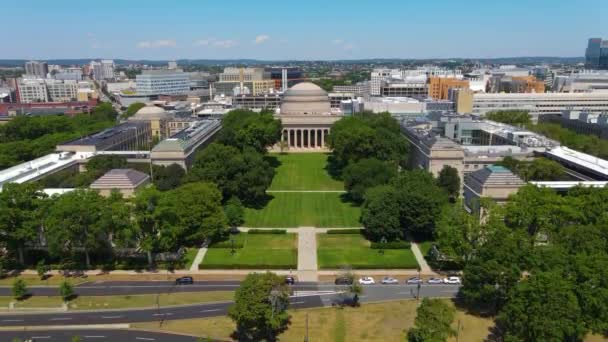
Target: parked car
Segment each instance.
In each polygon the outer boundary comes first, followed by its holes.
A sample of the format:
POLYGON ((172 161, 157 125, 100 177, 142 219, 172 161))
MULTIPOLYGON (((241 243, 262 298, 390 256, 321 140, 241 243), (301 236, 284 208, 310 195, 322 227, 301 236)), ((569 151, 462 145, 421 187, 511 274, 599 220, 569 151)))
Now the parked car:
POLYGON ((285 279, 285 284, 290 285, 294 285, 295 283, 295 278, 292 276, 286 276, 285 279))
POLYGON ((353 281, 351 278, 347 277, 339 277, 335 279, 335 285, 350 285, 354 282, 353 281))
POLYGON ((184 277, 177 278, 175 281, 176 285, 191 284, 194 282, 192 277, 188 276, 184 276, 184 277))
POLYGON ((449 276, 451 277, 444 278, 443 281, 444 284, 450 284, 457 285, 461 284, 461 280, 460 277, 454 276, 449 276))
POLYGON ((384 277, 381 282, 383 284, 399 284, 399 283, 398 279, 391 277, 384 277))
POLYGON ((444 281, 440 278, 431 278, 426 282, 429 284, 442 284, 443 282, 444 281))
POLYGON ((370 277, 363 277, 359 279, 359 284, 364 285, 371 285, 375 284, 375 282, 374 278, 370 277))
POLYGON ((423 282, 424 281, 420 278, 416 277, 411 277, 413 278, 409 278, 406 282, 408 284, 422 284, 423 282))

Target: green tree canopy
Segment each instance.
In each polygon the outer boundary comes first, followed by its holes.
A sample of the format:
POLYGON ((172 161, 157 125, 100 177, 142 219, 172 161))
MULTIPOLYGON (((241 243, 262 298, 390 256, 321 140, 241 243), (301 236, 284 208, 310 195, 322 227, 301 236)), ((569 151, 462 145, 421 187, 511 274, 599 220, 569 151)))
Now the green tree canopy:
POLYGON ((366 192, 365 201, 362 208, 361 221, 365 229, 365 233, 368 238, 373 241, 381 241, 383 238, 390 241, 404 238, 404 230, 400 223, 400 207, 399 197, 395 188, 391 186, 385 185, 371 188, 366 192))
POLYGON ((455 335, 455 331, 451 328, 451 324, 454 319, 455 309, 442 299, 434 299, 424 298, 420 306, 418 307, 414 327, 408 331, 407 337, 408 341, 413 342, 445 341, 451 336, 455 335))
POLYGON ((387 184, 392 178, 396 177, 397 173, 397 165, 371 158, 372 159, 362 159, 356 162, 350 164, 343 170, 343 176, 345 188, 348 192, 350 199, 358 203, 362 202, 367 189, 375 186, 387 184))
POLYGON ((241 150, 248 148, 252 148, 261 153, 265 153, 268 146, 272 146, 280 140, 282 129, 281 122, 273 117, 272 113, 266 112, 259 113, 247 110, 238 109, 231 111, 225 115, 222 121, 222 128, 218 137, 218 142, 226 145, 233 146, 241 150))
POLYGON ((277 334, 286 328, 289 321, 289 316, 286 310, 289 303, 289 294, 283 278, 280 277, 273 273, 268 272, 266 273, 250 273, 241 283, 235 294, 235 301, 234 305, 230 307, 228 315, 236 324, 236 332, 239 340, 252 341, 256 341, 265 340, 272 341, 276 339, 277 334))
POLYGON ((146 104, 140 102, 136 102, 129 105, 126 110, 123 114, 123 118, 127 118, 132 116, 136 114, 140 109, 146 106, 146 104))
POLYGON ((530 116, 528 111, 520 110, 507 110, 503 111, 493 111, 489 112, 485 115, 486 119, 517 126, 523 126, 530 125, 531 121, 530 116))
POLYGON ((450 198, 454 199, 459 197, 460 187, 460 178, 458 174, 458 170, 450 166, 445 165, 440 172, 437 179, 437 185, 442 188, 446 190, 450 198))

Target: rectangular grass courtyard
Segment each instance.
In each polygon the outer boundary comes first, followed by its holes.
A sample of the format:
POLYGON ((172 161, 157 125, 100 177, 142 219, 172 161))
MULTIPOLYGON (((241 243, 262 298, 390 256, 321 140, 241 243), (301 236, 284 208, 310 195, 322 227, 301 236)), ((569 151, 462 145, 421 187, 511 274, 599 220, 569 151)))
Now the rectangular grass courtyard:
POLYGON ((236 245, 243 243, 243 247, 235 249, 234 255, 231 248, 209 248, 204 258, 199 267, 202 269, 229 269, 246 268, 250 269, 254 268, 267 269, 297 269, 297 234, 254 234, 240 233, 232 236, 236 245))
POLYGON ((281 227, 285 228, 290 227, 308 226, 315 227, 359 227, 360 208, 349 202, 343 201, 341 197, 342 193, 317 192, 313 193, 269 193, 273 197, 264 208, 258 209, 247 208, 245 211, 245 226, 250 227, 281 227))
POLYGON ((276 174, 268 191, 281 190, 309 190, 340 191, 344 190, 343 182, 332 178, 325 169, 327 162, 328 154, 322 153, 295 153, 291 154, 271 154, 269 158, 275 158, 280 165, 276 168, 276 174))
POLYGON ((338 269, 344 266, 349 266, 355 269, 414 269, 418 267, 415 257, 410 249, 387 249, 382 252, 379 249, 370 249, 370 241, 366 240, 362 234, 317 234, 317 250, 318 264, 320 269, 338 269))

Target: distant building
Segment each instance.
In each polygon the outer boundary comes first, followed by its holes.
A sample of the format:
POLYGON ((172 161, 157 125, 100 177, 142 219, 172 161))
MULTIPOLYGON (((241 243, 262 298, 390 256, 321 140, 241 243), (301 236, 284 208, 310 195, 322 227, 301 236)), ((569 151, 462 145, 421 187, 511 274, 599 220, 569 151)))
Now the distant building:
POLYGON ((177 65, 178 66, 176 61, 169 61, 168 64, 168 69, 172 70, 177 69, 177 65))
POLYGON ((600 38, 593 38, 589 39, 588 44, 585 55, 586 59, 585 66, 590 69, 608 69, 608 40, 603 40, 600 38))
POLYGON ((90 66, 92 73, 92 75, 95 80, 109 80, 115 78, 114 71, 114 64, 113 60, 101 60, 100 62, 94 61, 90 62, 90 66))
POLYGON ((87 101, 93 98, 93 96, 85 98, 79 95, 79 82, 70 80, 64 81, 49 79, 21 79, 18 84, 19 102, 24 103, 49 102, 62 102, 83 101, 87 101))
POLYGON ((57 145, 56 150, 62 152, 95 152, 112 150, 113 151, 137 151, 149 145, 152 138, 151 131, 149 123, 141 122, 127 122, 83 138, 78 139, 57 145))
POLYGON ((275 89, 280 90, 285 90, 290 87, 305 80, 304 72, 300 68, 296 67, 266 67, 265 70, 267 77, 275 82, 275 89), (285 78, 286 85, 283 85, 283 78, 285 78))
POLYGON ((602 114, 592 113, 588 113, 577 111, 568 110, 563 112, 562 114, 552 114, 544 115, 539 118, 539 122, 547 122, 560 124, 563 127, 574 131, 581 134, 594 135, 602 139, 608 139, 608 112, 602 114))
POLYGON ((427 97, 429 92, 427 83, 423 81, 409 81, 388 83, 381 85, 381 96, 386 97, 406 97, 418 99, 423 99, 427 97))
POLYGON ((429 77, 428 96, 434 99, 439 100, 447 100, 449 90, 453 88, 462 88, 469 89, 470 84, 468 80, 460 80, 455 78, 437 77, 429 77))
POLYGON ((501 75, 499 76, 492 76, 488 83, 488 92, 493 93, 545 93, 545 82, 537 80, 535 76, 505 76, 501 75))
POLYGON ((107 197, 111 195, 112 191, 117 191, 122 194, 124 198, 129 198, 133 196, 137 190, 144 187, 150 183, 150 178, 146 173, 131 169, 112 169, 96 180, 90 185, 91 189, 99 191, 100 195, 107 197))
POLYGON ((31 76, 35 78, 46 78, 49 72, 48 62, 30 61, 29 61, 25 63, 25 73, 27 76, 31 76))
POLYGON ((190 80, 188 74, 179 69, 174 70, 144 70, 142 74, 136 75, 136 85, 137 95, 141 96, 160 95, 186 95, 190 88, 189 89, 190 80))
POLYGON ((53 76, 54 79, 59 80, 66 80, 81 81, 83 78, 83 73, 81 68, 75 67, 73 68, 66 68, 62 69, 53 76))
POLYGON ((362 97, 366 98, 370 96, 371 89, 370 88, 370 82, 365 81, 363 82, 359 82, 353 85, 337 85, 333 87, 333 92, 340 93, 352 93, 358 97, 362 97))
POLYGON ((263 109, 276 110, 278 107, 279 109, 282 99, 280 94, 276 93, 275 94, 253 95, 237 95, 232 97, 232 103, 233 107, 254 110, 259 110, 263 109))
POLYGON ((471 113, 473 110, 473 97, 474 93, 472 90, 463 88, 453 88, 449 90, 448 99, 454 103, 454 109, 458 114, 462 114, 471 113))
POLYGON ((466 175, 463 183, 464 193, 464 201, 466 208, 472 212, 480 213, 480 198, 489 198, 501 205, 506 203, 509 196, 517 192, 519 188, 525 185, 524 181, 508 169, 502 166, 494 165, 490 165, 466 175))

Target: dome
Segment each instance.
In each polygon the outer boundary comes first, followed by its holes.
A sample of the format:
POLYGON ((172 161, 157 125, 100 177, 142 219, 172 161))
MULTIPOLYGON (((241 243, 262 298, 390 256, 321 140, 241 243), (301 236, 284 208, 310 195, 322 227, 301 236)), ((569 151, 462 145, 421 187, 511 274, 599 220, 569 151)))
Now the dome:
POLYGON ((162 119, 169 118, 170 115, 162 108, 149 103, 144 107, 137 111, 137 113, 129 119, 136 120, 151 120, 158 119, 156 120, 162 119))
POLYGON ((303 82, 295 85, 287 90, 284 95, 280 109, 281 115, 325 115, 330 114, 331 110, 329 98, 326 91, 325 91, 315 84, 308 82, 303 82))

